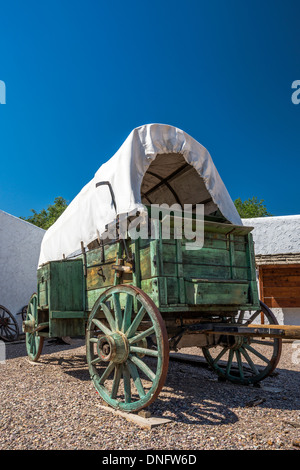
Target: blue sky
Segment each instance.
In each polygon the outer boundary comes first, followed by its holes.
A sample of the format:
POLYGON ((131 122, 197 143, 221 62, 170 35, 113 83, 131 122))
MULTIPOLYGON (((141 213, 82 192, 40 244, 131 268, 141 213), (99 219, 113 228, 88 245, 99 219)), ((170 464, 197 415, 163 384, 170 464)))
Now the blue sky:
POLYGON ((0 2, 0 79, 6 83, 6 105, 0 105, 0 146, 1 168, 0 209, 17 216, 28 216, 32 208, 38 211, 52 203, 55 197, 62 196, 70 202, 104 162, 116 152, 133 128, 148 123, 158 122, 178 126, 207 148, 232 198, 246 199, 253 196, 264 199, 268 209, 274 215, 300 214, 300 106, 292 103, 292 81, 300 79, 299 19, 300 4, 298 0, 249 1, 237 0, 194 0, 108 1, 84 0, 18 1, 0 2))

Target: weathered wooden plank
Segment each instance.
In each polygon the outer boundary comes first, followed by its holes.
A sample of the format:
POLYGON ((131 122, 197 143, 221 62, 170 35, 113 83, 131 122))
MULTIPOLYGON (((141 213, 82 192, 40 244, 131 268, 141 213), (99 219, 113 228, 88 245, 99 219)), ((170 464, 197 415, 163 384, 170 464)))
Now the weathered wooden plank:
POLYGON ((230 265, 231 279, 235 279, 237 278, 236 263, 236 258, 238 255, 235 251, 234 240, 234 236, 233 234, 229 234, 228 236, 229 248, 229 259, 230 265))
POLYGON ((283 265, 278 265, 262 266, 264 276, 268 276, 273 277, 273 276, 290 275, 296 275, 296 276, 300 275, 300 265, 298 264, 294 265, 288 264, 281 264, 283 265))
POLYGON ((268 298, 264 297, 264 301, 268 307, 272 308, 287 308, 300 307, 300 296, 296 298, 268 298))
POLYGON ((85 311, 51 311, 49 315, 49 318, 52 319, 69 319, 82 318, 86 319, 87 317, 87 315, 85 311))
POLYGON ((272 286, 274 287, 264 287, 264 297, 266 298, 270 297, 283 298, 293 298, 300 297, 300 288, 298 287, 289 287, 291 286, 285 287, 277 287, 272 286))
POLYGON ((160 275, 160 267, 161 263, 159 249, 159 241, 157 240, 152 240, 150 246, 150 255, 151 273, 151 277, 156 277, 160 275))
POLYGON ((107 263, 100 266, 96 266, 88 267, 87 270, 86 286, 87 290, 96 289, 100 288, 104 286, 109 286, 113 285, 114 281, 114 271, 112 268, 114 262, 113 260, 109 263, 107 263))
POLYGON ((228 283, 214 282, 194 282, 186 281, 186 293, 187 303, 191 304, 206 305, 206 304, 219 305, 223 304, 232 305, 242 305, 248 303, 248 291, 249 287, 248 283, 236 283, 232 282, 228 283))
POLYGON ((149 245, 141 249, 140 250, 140 271, 141 279, 147 279, 152 277, 151 274, 151 262, 150 253, 151 249, 150 248, 150 243, 149 245))
MULTIPOLYGON (((204 226, 205 232, 212 232, 222 234, 220 233, 225 234, 230 233, 234 231, 235 235, 246 235, 253 230, 253 227, 245 226, 239 226, 231 224, 224 223, 205 220, 204 222, 204 226)), ((174 218, 170 217, 170 226, 173 227, 174 225, 174 218)), ((194 220, 192 225, 192 229, 195 230, 196 226, 196 221, 194 220)))
POLYGON ((146 294, 150 296, 150 297, 159 308, 160 305, 160 296, 162 295, 163 291, 163 290, 159 288, 160 282, 163 278, 153 278, 149 279, 146 279, 141 281, 141 288, 146 294))
POLYGON ((179 297, 178 282, 178 278, 176 277, 166 277, 167 297, 167 303, 170 304, 175 304, 179 303, 179 297))
MULTIPOLYGON (((101 252, 102 248, 100 246, 99 248, 88 251, 86 254, 87 267, 90 267, 97 264, 101 264, 101 252)), ((103 246, 104 254, 104 258, 105 262, 111 262, 116 260, 117 255, 118 243, 113 243, 115 244, 108 244, 103 246)))
POLYGON ((177 274, 178 290, 178 297, 179 303, 185 304, 185 289, 184 276, 183 263, 182 248, 182 244, 181 240, 176 240, 176 253, 177 269, 176 276, 177 274))
POLYGON ((300 287, 300 274, 299 276, 295 275, 282 276, 278 275, 279 276, 263 276, 264 287, 285 287, 283 286, 290 287, 300 287))
POLYGON ((91 311, 95 303, 99 297, 108 287, 106 286, 98 289, 94 289, 89 291, 86 291, 86 309, 87 311, 91 311))
POLYGON ((73 318, 71 319, 52 319, 49 324, 49 337, 61 337, 68 336, 72 337, 77 336, 82 336, 85 334, 85 330, 86 320, 81 318, 73 318))

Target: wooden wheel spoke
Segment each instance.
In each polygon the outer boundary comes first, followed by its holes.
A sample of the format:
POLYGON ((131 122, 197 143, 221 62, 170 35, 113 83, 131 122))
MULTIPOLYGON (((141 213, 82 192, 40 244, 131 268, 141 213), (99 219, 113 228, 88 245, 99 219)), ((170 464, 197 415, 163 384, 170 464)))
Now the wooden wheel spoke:
POLYGON ((269 364, 270 360, 264 356, 256 350, 249 345, 247 344, 245 344, 244 347, 250 351, 255 355, 261 359, 263 361, 268 364, 269 364))
POLYGON ((139 358, 135 356, 130 356, 130 359, 143 373, 153 382, 155 378, 155 373, 139 358))
POLYGON ((243 364, 241 358, 240 350, 239 349, 235 351, 238 365, 238 367, 241 379, 243 380, 244 379, 243 364))
POLYGON ((226 375, 228 376, 230 372, 233 358, 234 354, 234 352, 231 348, 229 351, 229 355, 226 369, 226 375))
POLYGON ((149 336, 155 332, 154 326, 153 326, 148 329, 144 331, 129 339, 128 341, 130 345, 133 344, 134 344, 140 341, 148 336, 149 336))
POLYGON ((34 307, 32 303, 30 303, 29 308, 28 314, 29 318, 35 320, 35 311, 34 307))
POLYGON ((131 322, 132 309, 133 301, 133 297, 129 294, 128 294, 126 299, 126 303, 124 313, 122 325, 122 332, 126 332, 130 326, 131 322))
POLYGON ((125 401, 126 403, 130 403, 131 401, 131 382, 129 368, 128 370, 127 364, 123 364, 123 377, 124 389, 125 401))
POLYGON ((35 354, 36 352, 36 347, 35 336, 32 334, 30 337, 30 352, 31 354, 35 354))
POLYGON ((252 321, 262 312, 259 310, 255 311, 250 317, 250 318, 245 321, 245 325, 248 325, 254 322, 252 321))
POLYGON ((17 328, 15 327, 17 326, 12 323, 8 323, 5 328, 10 331, 15 332, 16 332, 17 328))
POLYGON ((112 295, 114 307, 115 319, 116 330, 121 330, 122 322, 122 312, 120 304, 120 294, 116 293, 113 293, 112 295))
POLYGON ((142 320, 145 315, 146 311, 144 307, 142 306, 138 312, 134 320, 126 332, 127 333, 125 333, 128 338, 132 337, 135 333, 142 320))
POLYGON ((256 366, 249 355, 247 351, 243 348, 241 348, 240 352, 245 358, 248 363, 256 376, 257 374, 258 376, 259 372, 256 366))
POLYGON ((111 313, 109 309, 106 304, 102 303, 100 303, 101 308, 103 311, 107 321, 108 321, 109 324, 112 331, 115 331, 116 327, 116 322, 111 313))
POLYGON ((113 370, 114 370, 115 366, 114 362, 110 362, 108 366, 102 375, 99 380, 99 384, 102 385, 109 376, 113 370))
POLYGON ((227 352, 228 348, 224 348, 218 355, 214 360, 213 363, 214 365, 217 364, 217 363, 223 355, 227 352))
POLYGON ((92 321, 103 333, 107 335, 111 335, 112 333, 112 331, 102 323, 99 319, 93 318, 92 321))
POLYGON ((242 323, 244 318, 245 311, 241 310, 238 317, 237 322, 238 323, 242 323))
POLYGON ((91 364, 94 365, 102 361, 102 358, 98 357, 97 357, 91 361, 91 364))
POLYGON ((130 352, 132 352, 146 355, 154 357, 159 357, 159 354, 157 350, 153 350, 146 348, 139 347, 133 346, 130 347, 130 352))
POLYGON ((145 392, 139 375, 136 365, 129 359, 127 362, 127 366, 129 370, 130 374, 133 379, 134 383, 140 397, 142 398, 145 396, 145 392))
POLYGON ((122 366, 123 365, 120 364, 116 365, 115 370, 112 388, 111 394, 111 398, 114 399, 117 397, 120 381, 122 373, 122 366))

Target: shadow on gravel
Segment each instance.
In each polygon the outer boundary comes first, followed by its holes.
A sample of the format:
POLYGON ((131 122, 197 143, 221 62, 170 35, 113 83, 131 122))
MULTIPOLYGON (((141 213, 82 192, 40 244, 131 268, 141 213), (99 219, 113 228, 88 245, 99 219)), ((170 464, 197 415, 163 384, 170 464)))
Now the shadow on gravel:
MULTIPOLYGON (((287 410, 300 410, 300 398, 297 392, 300 382, 300 371, 277 368, 274 374, 261 382, 261 386, 256 387, 238 385, 227 382, 219 382, 215 374, 204 364, 188 364, 173 360, 170 363, 167 379, 164 387, 159 396, 149 409, 153 415, 169 418, 175 421, 192 425, 217 425, 232 424, 240 420, 236 411, 240 408, 253 408, 287 410)), ((84 341, 72 345, 60 344, 55 344, 45 341, 43 352, 39 362, 46 366, 59 366, 64 373, 80 381, 91 382, 86 362, 85 354, 78 354, 77 350, 72 356, 72 350, 84 345, 84 341), (68 355, 59 356, 59 352, 69 351, 68 355), (55 356, 47 356, 55 352, 55 356)), ((7 359, 27 356, 25 343, 7 345, 7 359)))
MULTIPOLYGON (((84 346, 85 342, 84 340, 79 340, 72 344, 71 345, 63 343, 57 343, 53 340, 45 340, 43 348, 42 353, 40 358, 42 361, 43 355, 49 355, 47 354, 57 353, 74 349, 79 347, 84 346)), ((27 354, 25 341, 19 341, 13 343, 5 342, 5 347, 6 359, 12 359, 20 357, 27 357, 27 354)))
POLYGON ((192 424, 218 425, 235 423, 239 419, 234 410, 241 408, 257 409, 300 410, 300 398, 298 394, 300 382, 300 372, 278 368, 273 376, 268 378, 256 387, 239 385, 226 382, 219 382, 214 373, 207 368, 196 366, 185 366, 178 374, 178 365, 172 363, 170 367, 165 387, 156 401, 151 407, 152 413, 173 417, 177 421, 192 424))

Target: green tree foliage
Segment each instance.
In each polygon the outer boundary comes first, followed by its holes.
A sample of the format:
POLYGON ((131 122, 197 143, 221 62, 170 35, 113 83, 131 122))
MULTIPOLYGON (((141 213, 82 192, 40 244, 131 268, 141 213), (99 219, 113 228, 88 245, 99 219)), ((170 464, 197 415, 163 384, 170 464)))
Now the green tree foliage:
POLYGON ((49 205, 47 209, 43 209, 39 212, 37 212, 33 209, 31 209, 32 215, 28 217, 19 217, 22 219, 33 224, 46 230, 53 224, 64 211, 68 205, 66 200, 62 197, 58 197, 54 199, 54 204, 49 205))
POLYGON ((249 199, 242 202, 241 198, 236 199, 234 202, 236 208, 241 218, 251 218, 271 216, 271 215, 273 215, 268 212, 263 200, 258 201, 257 197, 252 197, 252 199, 249 198, 249 199))

